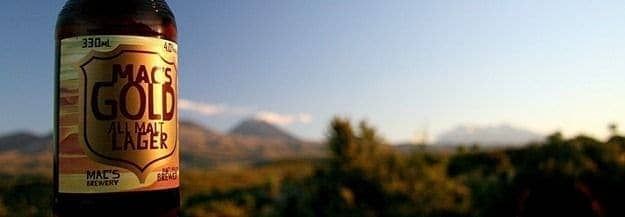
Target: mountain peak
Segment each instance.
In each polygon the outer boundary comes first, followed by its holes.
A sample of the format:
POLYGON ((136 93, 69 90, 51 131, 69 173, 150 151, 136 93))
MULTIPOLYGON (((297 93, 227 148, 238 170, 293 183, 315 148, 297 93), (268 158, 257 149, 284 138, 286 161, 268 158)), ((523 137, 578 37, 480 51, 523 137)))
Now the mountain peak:
POLYGON ((249 136, 253 136, 263 138, 273 138, 288 141, 299 141, 299 140, 284 130, 266 121, 253 118, 249 118, 242 121, 240 123, 230 130, 230 134, 237 135, 249 136))

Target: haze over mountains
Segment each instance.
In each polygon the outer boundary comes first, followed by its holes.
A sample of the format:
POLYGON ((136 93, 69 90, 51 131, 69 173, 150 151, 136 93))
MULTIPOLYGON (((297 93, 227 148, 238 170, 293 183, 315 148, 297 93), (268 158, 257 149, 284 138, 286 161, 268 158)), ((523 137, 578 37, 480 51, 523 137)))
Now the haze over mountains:
POLYGON ((528 143, 542 141, 544 136, 531 131, 503 124, 504 125, 492 126, 487 126, 483 127, 479 126, 459 126, 452 129, 441 134, 437 137, 436 143, 440 145, 469 145, 478 144, 484 146, 516 146, 528 144, 528 143))

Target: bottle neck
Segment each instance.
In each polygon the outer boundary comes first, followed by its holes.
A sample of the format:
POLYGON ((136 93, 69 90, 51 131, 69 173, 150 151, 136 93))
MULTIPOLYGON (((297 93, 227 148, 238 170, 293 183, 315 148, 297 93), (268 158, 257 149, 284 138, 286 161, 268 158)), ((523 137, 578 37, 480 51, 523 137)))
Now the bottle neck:
POLYGON ((161 16, 175 18, 171 10, 165 0, 109 0, 105 1, 97 0, 68 0, 62 9, 61 14, 82 14, 92 16, 101 16, 125 14, 154 14, 161 16))
POLYGON ((57 39, 61 39, 71 37, 85 35, 131 35, 155 37, 161 38, 173 41, 177 41, 177 30, 174 16, 167 4, 164 0, 109 0, 105 1, 97 0, 68 0, 60 14, 57 23, 57 39))

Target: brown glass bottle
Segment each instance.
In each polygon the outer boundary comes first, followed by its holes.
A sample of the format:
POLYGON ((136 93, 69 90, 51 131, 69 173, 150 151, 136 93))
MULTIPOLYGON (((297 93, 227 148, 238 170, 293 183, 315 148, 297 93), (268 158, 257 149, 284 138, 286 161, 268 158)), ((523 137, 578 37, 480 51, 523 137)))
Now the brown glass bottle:
MULTIPOLYGON (((129 216, 162 217, 178 216, 180 200, 179 187, 154 190, 121 190, 115 193, 83 193, 68 193, 60 190, 59 169, 59 160, 60 144, 63 138, 64 127, 59 124, 63 119, 60 114, 63 105, 67 103, 62 97, 65 91, 60 84, 62 77, 62 40, 71 38, 91 36, 133 36, 154 38, 177 43, 177 29, 174 16, 164 0, 68 0, 59 15, 56 28, 55 105, 55 141, 53 198, 54 216, 60 217, 77 216, 129 216)), ((103 43, 98 40, 111 40, 97 37, 95 44, 84 39, 85 46, 110 46, 109 42, 103 43)), ((104 175, 107 179, 113 176, 105 171, 104 175)), ((177 140, 177 136, 167 141, 177 140)), ((166 50, 171 51, 165 44, 166 50)), ((171 153, 178 154, 177 150, 171 153)))

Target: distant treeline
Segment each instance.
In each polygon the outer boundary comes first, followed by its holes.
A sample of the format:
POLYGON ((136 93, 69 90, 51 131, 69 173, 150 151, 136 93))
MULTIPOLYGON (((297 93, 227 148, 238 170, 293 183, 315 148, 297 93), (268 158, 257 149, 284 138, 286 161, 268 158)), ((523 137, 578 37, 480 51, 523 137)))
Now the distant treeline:
MULTIPOLYGON (((183 186, 182 216, 232 217, 243 216, 287 216, 310 217, 316 216, 351 217, 363 216, 482 217, 578 216, 625 216, 625 207, 621 202, 625 192, 625 138, 615 135, 606 142, 583 136, 567 139, 558 133, 551 135, 544 142, 513 149, 481 151, 478 146, 468 149, 460 149, 452 154, 424 152, 417 149, 409 154, 403 154, 388 146, 372 127, 363 122, 354 127, 348 120, 337 118, 331 124, 326 144, 329 152, 328 158, 313 160, 290 160, 228 170, 207 170, 200 168, 190 168, 182 172, 183 186)), ((2 174, 0 180, 0 216, 49 216, 50 181, 48 176, 2 174)))

